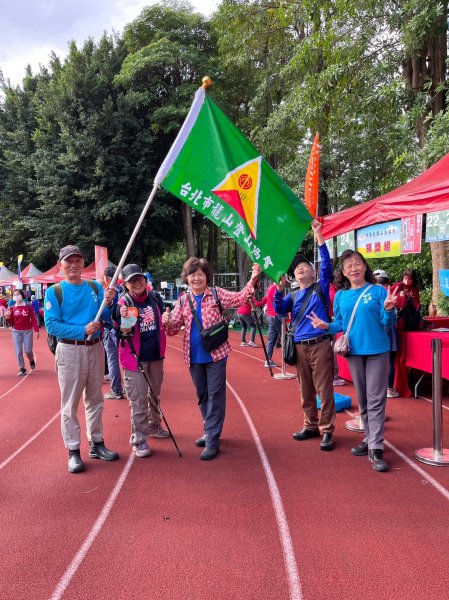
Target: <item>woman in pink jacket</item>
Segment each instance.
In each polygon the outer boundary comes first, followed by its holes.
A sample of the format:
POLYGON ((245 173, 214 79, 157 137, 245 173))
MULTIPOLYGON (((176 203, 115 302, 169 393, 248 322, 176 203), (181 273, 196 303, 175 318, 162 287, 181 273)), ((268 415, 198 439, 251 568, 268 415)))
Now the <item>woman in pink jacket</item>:
POLYGON ((38 339, 39 335, 39 328, 34 311, 31 306, 24 301, 24 293, 20 288, 13 291, 13 299, 15 304, 8 309, 5 314, 6 320, 12 327, 12 332, 15 351, 19 366, 18 376, 23 376, 27 373, 24 360, 23 352, 24 350, 29 362, 31 369, 35 369, 35 363, 33 351, 33 328, 38 339))
POLYGON ((131 431, 130 443, 139 458, 150 456, 151 452, 146 437, 169 438, 169 432, 161 426, 161 417, 157 406, 159 399, 163 378, 163 361, 165 356, 166 338, 162 325, 163 302, 158 294, 147 289, 147 280, 141 268, 135 264, 127 264, 122 271, 123 282, 127 292, 118 299, 119 313, 116 317, 118 321, 129 316, 130 308, 137 312, 137 321, 132 328, 121 327, 121 331, 130 335, 134 348, 150 384, 155 397, 151 396, 144 374, 138 369, 137 361, 126 339, 119 345, 119 359, 124 372, 124 382, 126 394, 130 403, 131 415, 131 431))

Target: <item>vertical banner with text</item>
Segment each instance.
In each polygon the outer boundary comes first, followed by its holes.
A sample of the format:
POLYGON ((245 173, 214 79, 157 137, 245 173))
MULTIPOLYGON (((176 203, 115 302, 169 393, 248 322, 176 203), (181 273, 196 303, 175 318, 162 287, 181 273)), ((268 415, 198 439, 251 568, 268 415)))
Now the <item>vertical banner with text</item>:
POLYGON ((419 214, 401 219, 402 239, 402 254, 421 253, 422 227, 422 215, 419 214))
POLYGON ((108 251, 107 247, 95 246, 95 261, 96 279, 99 280, 103 279, 104 274, 104 270, 108 267, 108 251))

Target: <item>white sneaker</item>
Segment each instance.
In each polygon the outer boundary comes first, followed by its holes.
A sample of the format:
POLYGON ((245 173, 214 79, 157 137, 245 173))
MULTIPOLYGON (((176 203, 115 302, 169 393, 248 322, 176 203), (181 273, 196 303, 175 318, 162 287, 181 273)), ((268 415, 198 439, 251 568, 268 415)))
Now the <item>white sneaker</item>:
POLYGON ((392 398, 399 397, 399 395, 398 391, 394 388, 387 388, 387 398, 392 398))
POLYGON ((146 441, 145 441, 133 446, 133 450, 135 451, 137 457, 141 458, 151 456, 151 450, 146 441))
POLYGON ((333 386, 341 386, 346 385, 346 381, 343 379, 338 377, 333 380, 333 386))
POLYGON ((270 365, 273 369, 273 367, 278 367, 278 365, 272 361, 270 361, 270 363, 267 361, 266 360, 264 365, 267 369, 270 365))
POLYGON ((245 342, 241 342, 241 346, 244 347, 248 346, 249 344, 245 342))
POLYGON ((258 344, 252 341, 251 340, 248 344, 249 346, 257 348, 258 346, 259 348, 258 344))

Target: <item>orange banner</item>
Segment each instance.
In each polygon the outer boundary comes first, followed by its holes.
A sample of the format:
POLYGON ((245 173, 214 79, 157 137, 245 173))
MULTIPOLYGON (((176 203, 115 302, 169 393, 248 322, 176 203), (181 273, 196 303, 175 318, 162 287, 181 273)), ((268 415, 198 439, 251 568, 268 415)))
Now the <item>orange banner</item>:
POLYGON ((309 160, 305 183, 305 206, 313 218, 316 218, 317 214, 318 199, 319 177, 319 134, 316 133, 311 152, 309 160))
POLYGON ((95 260, 96 280, 102 280, 104 275, 104 271, 108 265, 108 251, 107 247, 95 246, 95 260))

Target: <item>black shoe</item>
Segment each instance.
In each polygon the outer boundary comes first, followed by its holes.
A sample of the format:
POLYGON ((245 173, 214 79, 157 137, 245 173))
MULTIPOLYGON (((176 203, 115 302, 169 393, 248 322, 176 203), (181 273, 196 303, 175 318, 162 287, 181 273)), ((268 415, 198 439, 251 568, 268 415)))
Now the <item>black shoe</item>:
POLYGON ((18 374, 16 375, 21 376, 27 375, 26 374, 27 372, 25 368, 20 368, 18 374))
POLYGON ((71 473, 76 473, 84 471, 86 469, 85 465, 81 459, 80 454, 80 450, 79 449, 75 450, 69 450, 68 455, 69 453, 68 464, 68 471, 71 473))
POLYGON ((209 448, 205 447, 207 448, 201 453, 200 458, 202 460, 211 460, 215 459, 219 452, 219 448, 209 448))
POLYGON ((320 434, 319 430, 311 430, 304 428, 304 429, 298 432, 293 433, 293 438, 298 441, 301 441, 320 436, 320 434))
POLYGON ((36 365, 35 366, 35 361, 33 360, 31 360, 29 364, 30 364, 30 368, 33 370, 34 370, 36 365))
POLYGON ((368 459, 373 465, 373 470, 380 472, 385 472, 389 471, 389 467, 388 463, 384 460, 383 455, 383 450, 380 449, 368 450, 368 459))
POLYGON ((363 441, 357 446, 352 448, 351 449, 351 453, 356 456, 364 456, 368 455, 368 446, 367 442, 363 441))
POLYGON ((323 434, 323 437, 320 445, 320 449, 324 451, 330 451, 334 449, 335 445, 335 443, 333 439, 333 434, 328 432, 327 432, 323 434))
POLYGON ((119 459, 119 454, 116 452, 108 450, 105 446, 103 441, 99 442, 90 442, 90 446, 89 457, 91 458, 100 459, 106 461, 114 461, 119 459))
POLYGON ((198 447, 205 447, 206 445, 206 436, 203 436, 195 440, 195 445, 198 447))

